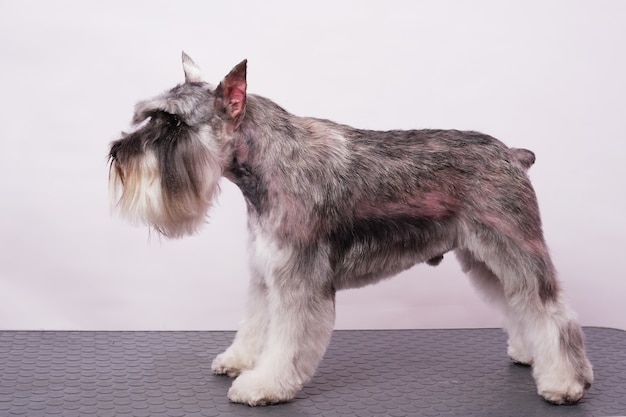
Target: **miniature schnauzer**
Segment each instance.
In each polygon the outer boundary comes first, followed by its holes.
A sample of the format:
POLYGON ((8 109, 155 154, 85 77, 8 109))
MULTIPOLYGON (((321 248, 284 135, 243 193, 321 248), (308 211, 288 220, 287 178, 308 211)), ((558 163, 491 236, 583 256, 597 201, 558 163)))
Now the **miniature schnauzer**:
POLYGON ((509 147, 488 135, 471 131, 443 130, 378 131, 362 130, 323 119, 294 116, 267 98, 246 93, 246 60, 235 66, 217 87, 202 81, 198 66, 183 52, 185 82, 152 99, 137 104, 133 122, 136 128, 111 144, 109 156, 111 197, 114 205, 128 220, 147 225, 170 239, 193 234, 205 223, 207 213, 218 192, 222 175, 240 188, 247 203, 251 276, 245 317, 232 345, 211 363, 214 373, 236 377, 228 393, 231 401, 253 406, 289 401, 312 378, 330 340, 335 317, 335 291, 373 284, 423 261, 436 266, 447 252, 454 251, 464 271, 502 310, 508 337, 508 354, 514 362, 531 365, 539 394, 550 403, 577 403, 593 381, 593 371, 585 353, 583 334, 572 312, 564 302, 543 235, 537 201, 526 171, 534 162, 533 152, 509 147))

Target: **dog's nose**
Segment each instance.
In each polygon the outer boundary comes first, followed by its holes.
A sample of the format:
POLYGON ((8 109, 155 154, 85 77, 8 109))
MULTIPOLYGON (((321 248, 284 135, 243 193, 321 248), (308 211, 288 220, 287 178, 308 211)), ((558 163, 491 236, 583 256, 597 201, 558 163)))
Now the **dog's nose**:
POLYGON ((109 155, 109 159, 110 161, 114 161, 117 160, 117 156, 118 152, 120 149, 121 145, 119 141, 116 141, 111 144, 109 155))

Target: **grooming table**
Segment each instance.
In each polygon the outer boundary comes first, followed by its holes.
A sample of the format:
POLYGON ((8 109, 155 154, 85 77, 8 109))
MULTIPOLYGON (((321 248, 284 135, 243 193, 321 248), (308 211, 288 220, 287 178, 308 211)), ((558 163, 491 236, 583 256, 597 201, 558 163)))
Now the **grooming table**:
POLYGON ((254 408, 228 402, 226 394, 231 382, 231 378, 213 375, 210 368, 211 360, 231 343, 234 332, 66 332, 0 331, 0 416, 98 416, 170 417, 187 416, 395 416, 524 416, 607 416, 626 415, 626 331, 588 326, 585 330, 588 353, 596 374, 596 382, 581 402, 573 406, 553 406, 537 396, 529 367, 512 364, 506 355, 506 337, 500 329, 335 331, 328 350, 315 376, 294 401, 285 404, 254 408))

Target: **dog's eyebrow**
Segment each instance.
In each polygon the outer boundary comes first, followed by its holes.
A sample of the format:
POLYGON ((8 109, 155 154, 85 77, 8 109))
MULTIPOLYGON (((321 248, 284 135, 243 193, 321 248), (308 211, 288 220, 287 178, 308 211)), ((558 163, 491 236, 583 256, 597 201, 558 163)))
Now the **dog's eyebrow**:
POLYGON ((157 116, 161 113, 167 113, 166 111, 160 108, 156 108, 146 109, 142 109, 136 112, 135 113, 133 117, 133 124, 137 124, 143 122, 148 119, 157 116))

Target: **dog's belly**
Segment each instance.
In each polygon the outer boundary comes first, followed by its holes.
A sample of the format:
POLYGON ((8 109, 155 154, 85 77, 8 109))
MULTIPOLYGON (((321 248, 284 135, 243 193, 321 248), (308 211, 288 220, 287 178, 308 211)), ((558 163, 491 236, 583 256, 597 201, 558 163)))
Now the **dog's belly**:
POLYGON ((456 247, 456 230, 454 218, 436 219, 397 216, 388 218, 380 217, 357 220, 336 230, 330 237, 330 258, 334 273, 333 283, 336 289, 356 288, 375 283, 407 269, 416 264, 436 258, 456 247))

